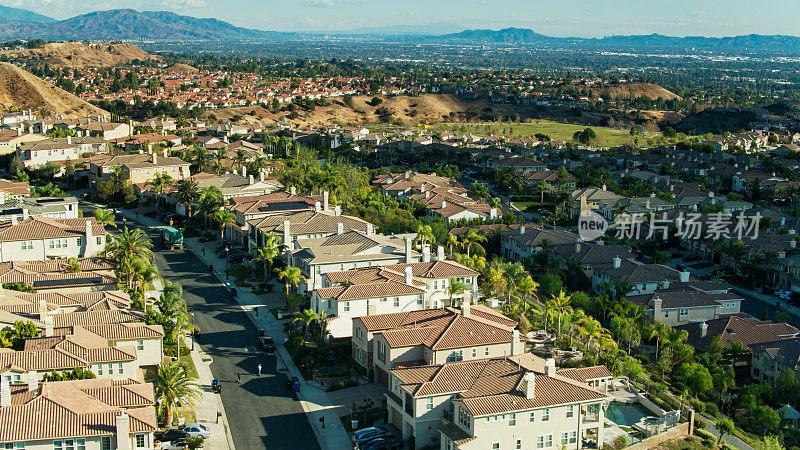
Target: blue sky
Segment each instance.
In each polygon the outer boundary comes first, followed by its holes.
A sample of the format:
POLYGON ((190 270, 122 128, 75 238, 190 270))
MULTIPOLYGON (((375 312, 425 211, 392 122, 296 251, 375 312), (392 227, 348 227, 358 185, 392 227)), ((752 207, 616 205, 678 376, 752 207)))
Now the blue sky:
POLYGON ((73 0, 0 0, 1 4, 29 9, 59 19, 100 9, 131 8, 142 10, 168 10, 199 17, 212 17, 228 21, 236 25, 267 30, 292 31, 349 30, 364 26, 423 25, 435 22, 447 22, 470 28, 488 28, 497 29, 510 26, 531 28, 540 33, 555 36, 597 37, 616 34, 648 34, 724 36, 754 33, 763 34, 800 34, 796 22, 800 15, 800 2, 793 0, 467 0, 163 0, 99 0, 92 2, 73 0))

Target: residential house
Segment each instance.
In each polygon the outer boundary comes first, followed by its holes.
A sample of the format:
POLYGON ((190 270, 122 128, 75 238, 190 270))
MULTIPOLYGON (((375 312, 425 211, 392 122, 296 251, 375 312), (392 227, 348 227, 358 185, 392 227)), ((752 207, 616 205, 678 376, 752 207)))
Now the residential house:
POLYGON ((95 121, 88 121, 90 122, 76 126, 75 129, 87 136, 99 138, 107 141, 127 137, 133 134, 133 127, 131 123, 119 123, 95 121))
POLYGON ((309 210, 266 216, 248 221, 248 248, 252 251, 262 246, 267 235, 276 235, 282 239, 281 243, 287 245, 299 239, 323 238, 347 231, 358 230, 372 234, 373 225, 357 217, 344 215, 335 215, 341 210, 337 208, 333 211, 325 211, 309 210))
POLYGON ((68 137, 52 139, 24 142, 17 145, 16 151, 23 163, 25 167, 36 167, 47 164, 48 162, 63 161, 74 161, 83 158, 85 154, 105 154, 109 152, 108 143, 104 140, 93 137, 68 137))
POLYGON ((233 233, 228 238, 247 245, 249 230, 249 221, 273 215, 310 210, 316 210, 319 203, 322 211, 329 211, 328 198, 327 192, 320 196, 312 196, 298 195, 294 187, 290 187, 288 192, 282 191, 261 195, 230 198, 231 204, 224 207, 236 215, 236 227, 232 228, 233 233))
POLYGON ((25 220, 29 217, 42 217, 60 219, 78 219, 78 200, 74 197, 53 198, 45 197, 18 197, 6 201, 0 204, 0 221, 15 221, 20 222, 25 220))
POLYGON ((769 342, 754 344, 750 346, 752 354, 751 367, 751 376, 762 383, 773 383, 785 371, 789 371, 800 372, 800 337, 788 339, 783 339, 769 342))
POLYGON ((48 137, 43 135, 25 133, 15 130, 9 129, 0 130, 0 155, 15 153, 18 145, 22 143, 40 141, 48 139, 48 137))
POLYGON ((9 284, 23 284, 35 289, 40 293, 56 291, 63 293, 82 292, 101 290, 116 290, 117 279, 114 272, 115 266, 110 260, 99 258, 78 258, 78 272, 67 272, 67 260, 62 258, 37 261, 15 261, 0 263, 0 283, 9 284))
POLYGON ((119 155, 90 162, 90 169, 95 181, 109 178, 116 168, 120 168, 123 177, 135 184, 145 183, 153 179, 156 174, 166 174, 176 181, 184 180, 190 176, 190 164, 176 157, 166 157, 154 154, 141 154, 119 155))
POLYGON ((106 242, 106 232, 104 227, 98 224, 94 218, 60 219, 41 217, 30 217, 26 220, 18 221, 13 216, 11 221, 0 222, 0 262, 19 261, 30 261, 72 257, 81 258, 87 258, 95 256, 104 250, 106 242))
POLYGON ((3 179, 0 179, 0 202, 5 203, 13 199, 29 197, 31 193, 31 186, 26 182, 16 182, 3 179))
POLYGON ((601 188, 591 187, 578 189, 571 192, 570 197, 571 207, 569 213, 570 217, 575 217, 582 211, 589 209, 595 211, 599 209, 601 201, 607 203, 621 199, 623 197, 607 190, 604 184, 601 188))
POLYGON ((628 295, 626 298, 633 303, 644 308, 645 314, 651 315, 655 320, 675 327, 689 323, 709 322, 721 318, 739 314, 741 310, 742 296, 729 291, 727 287, 718 283, 693 281, 673 284, 669 281, 663 281, 658 289, 653 292, 636 295, 628 295))
POLYGON ((541 226, 530 223, 517 228, 501 232, 501 251, 504 256, 511 261, 520 262, 527 258, 532 257, 541 250, 545 246, 549 246, 563 244, 573 244, 579 239, 577 235, 566 231, 545 229, 541 226))

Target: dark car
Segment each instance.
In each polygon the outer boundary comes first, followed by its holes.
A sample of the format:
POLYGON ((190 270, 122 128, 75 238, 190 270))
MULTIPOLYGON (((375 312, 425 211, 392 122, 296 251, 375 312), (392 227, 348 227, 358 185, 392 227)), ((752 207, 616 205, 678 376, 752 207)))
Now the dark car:
POLYGON ((361 445, 360 448, 362 450, 398 450, 402 447, 402 443, 398 441, 392 439, 386 438, 379 438, 367 442, 361 445))
POLYGON ((219 258, 223 259, 228 257, 228 251, 224 250, 222 251, 221 251, 217 254, 219 258))
POLYGON ((154 438, 162 442, 170 442, 175 441, 180 439, 184 439, 190 435, 182 430, 174 429, 169 429, 159 433, 155 433, 154 438))
POLYGON ((228 263, 234 264, 243 262, 247 256, 243 253, 235 253, 230 255, 227 259, 228 263))
POLYGON ((274 341, 271 337, 267 336, 261 336, 263 337, 259 337, 259 343, 264 350, 270 352, 275 351, 276 349, 276 345, 274 341))
POLYGON ((392 437, 391 433, 384 429, 376 427, 372 427, 361 430, 354 433, 354 440, 355 444, 361 448, 370 442, 379 439, 387 439, 392 437))

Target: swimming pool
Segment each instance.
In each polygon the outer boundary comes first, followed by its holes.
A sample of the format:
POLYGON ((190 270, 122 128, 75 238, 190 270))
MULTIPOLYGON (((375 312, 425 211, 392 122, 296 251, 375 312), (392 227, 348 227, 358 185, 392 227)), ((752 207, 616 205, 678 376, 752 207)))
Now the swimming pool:
POLYGON ((651 411, 639 403, 632 403, 612 402, 606 411, 606 417, 612 422, 618 425, 630 427, 639 422, 642 418, 655 415, 651 411))

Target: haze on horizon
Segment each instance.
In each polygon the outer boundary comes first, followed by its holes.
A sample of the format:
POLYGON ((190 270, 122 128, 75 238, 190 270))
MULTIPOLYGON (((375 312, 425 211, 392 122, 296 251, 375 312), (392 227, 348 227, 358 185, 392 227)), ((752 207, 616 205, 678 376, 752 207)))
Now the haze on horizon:
MULTIPOLYGON (((674 36, 706 36, 715 37, 751 34, 775 34, 798 35, 795 18, 800 17, 800 3, 795 0, 772 0, 765 2, 737 0, 564 0, 557 2, 538 0, 451 0, 390 2, 386 0, 300 0, 293 2, 269 0, 101 0, 97 3, 72 0, 0 0, 0 4, 27 9, 59 20, 97 10, 123 8, 142 10, 166 10, 197 17, 209 17, 227 21, 238 26, 275 31, 347 31, 363 27, 403 26, 408 25, 419 26, 442 22, 466 28, 482 28, 497 29, 509 27, 531 28, 539 33, 552 36, 590 37, 656 33, 674 36)), ((452 32, 452 26, 442 32, 452 32)))

